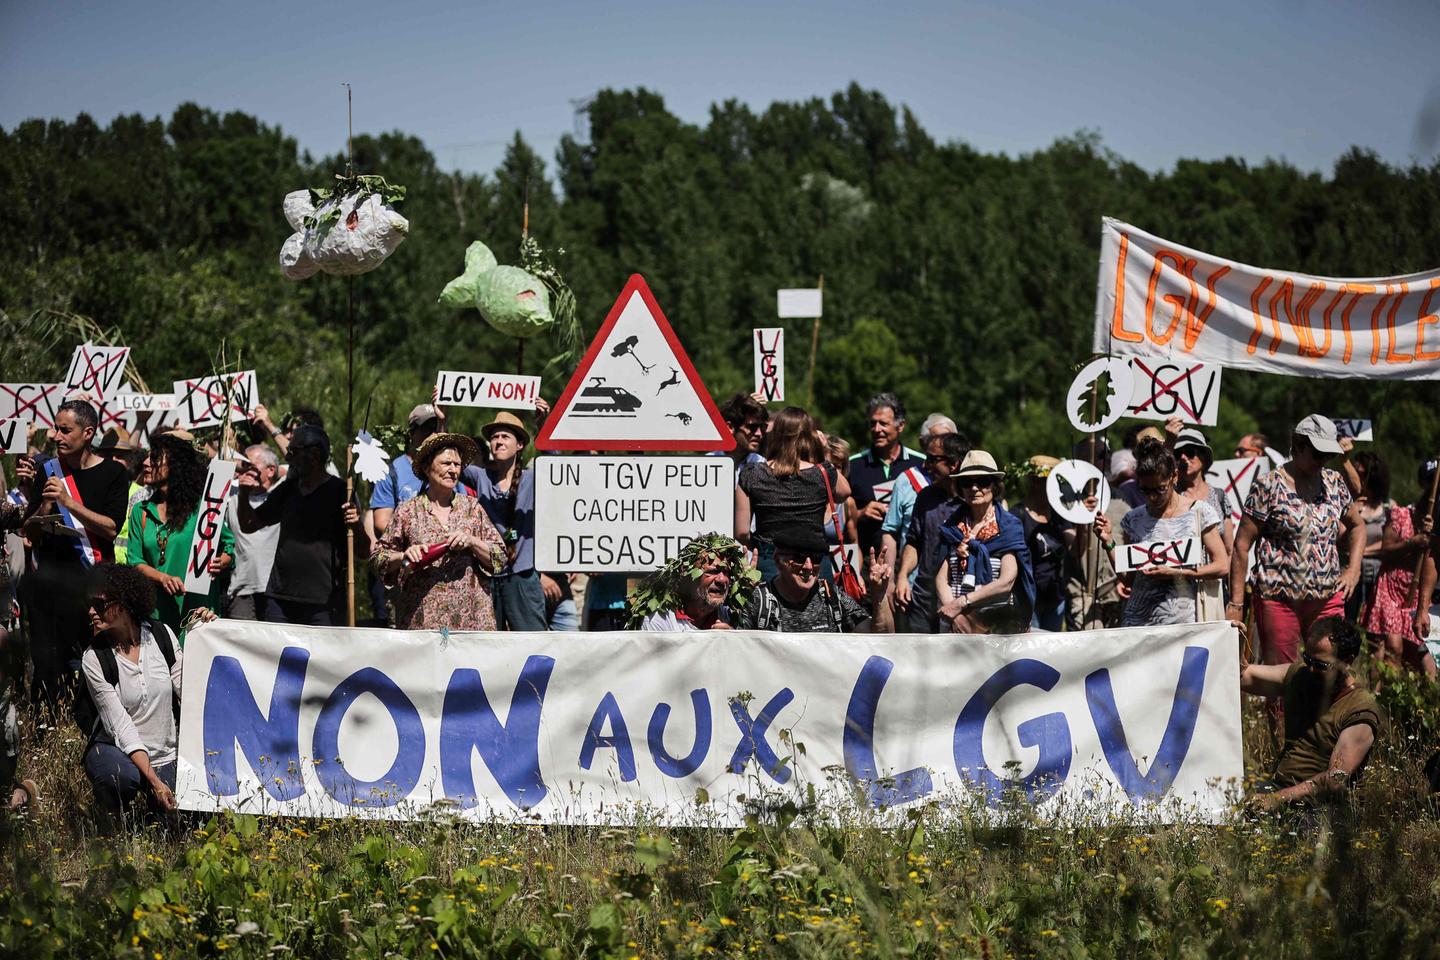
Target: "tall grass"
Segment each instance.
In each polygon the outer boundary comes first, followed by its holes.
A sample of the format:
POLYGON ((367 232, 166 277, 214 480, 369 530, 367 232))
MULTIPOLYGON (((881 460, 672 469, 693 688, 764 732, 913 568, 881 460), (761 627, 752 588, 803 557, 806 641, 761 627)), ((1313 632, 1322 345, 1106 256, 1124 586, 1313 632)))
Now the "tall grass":
MULTIPOLYGON (((0 864, 0 951, 9 956, 441 957, 864 956, 947 957, 1440 957, 1440 828, 1420 770, 1440 718, 1435 691, 1409 678, 1391 676, 1381 697, 1400 723, 1350 798, 1335 806, 1210 826, 1054 828, 1016 806, 998 826, 930 808, 915 811, 901 828, 826 824, 787 810, 735 831, 487 826, 446 819, 384 824, 222 815, 171 839, 155 827, 104 839, 86 817, 89 791, 79 770, 80 737, 72 727, 28 746, 23 768, 40 781, 45 800, 33 817, 4 824, 5 861, 0 864)), ((1263 769, 1272 751, 1266 723, 1247 706, 1246 736, 1252 774, 1263 769)))

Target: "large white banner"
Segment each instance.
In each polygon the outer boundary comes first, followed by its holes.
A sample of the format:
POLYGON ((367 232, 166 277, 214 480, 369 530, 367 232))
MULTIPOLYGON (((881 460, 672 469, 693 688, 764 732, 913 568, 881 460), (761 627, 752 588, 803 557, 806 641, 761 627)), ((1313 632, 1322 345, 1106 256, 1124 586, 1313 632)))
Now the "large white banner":
POLYGON ((1295 376, 1413 379, 1440 379, 1440 270, 1403 276, 1359 279, 1327 278, 1249 266, 1166 241, 1120 221, 1106 217, 1103 227, 1093 347, 1097 353, 1138 354, 1295 376))
POLYGON ((892 636, 747 633, 451 633, 307 627, 220 620, 191 631, 185 651, 177 794, 182 808, 309 816, 405 819, 441 811, 480 821, 631 824, 641 815, 658 824, 738 826, 755 806, 816 803, 821 816, 852 817, 858 802, 890 817, 921 804, 981 812, 1025 796, 1046 819, 1222 820, 1230 814, 1242 774, 1237 635, 1229 623, 1015 636, 892 636))

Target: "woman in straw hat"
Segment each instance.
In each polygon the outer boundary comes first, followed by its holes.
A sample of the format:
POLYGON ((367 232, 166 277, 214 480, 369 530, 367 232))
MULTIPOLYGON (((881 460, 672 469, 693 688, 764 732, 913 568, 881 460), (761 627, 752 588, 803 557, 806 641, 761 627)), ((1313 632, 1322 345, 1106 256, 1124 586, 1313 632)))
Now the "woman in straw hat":
POLYGON ((478 457, 478 446, 467 436, 440 432, 425 439, 415 452, 414 465, 425 486, 420 494, 397 507, 372 562, 387 584, 398 587, 392 595, 397 628, 408 629, 496 630, 496 620, 489 590, 489 578, 506 565, 506 552, 502 540, 477 499, 456 490, 463 470, 478 457))
POLYGON ((1030 627, 1035 598, 1033 571, 1022 521, 998 504, 1003 492, 1003 473, 992 456, 984 450, 971 450, 951 479, 963 503, 939 529, 947 556, 935 579, 940 618, 959 633, 1024 632, 1030 627))

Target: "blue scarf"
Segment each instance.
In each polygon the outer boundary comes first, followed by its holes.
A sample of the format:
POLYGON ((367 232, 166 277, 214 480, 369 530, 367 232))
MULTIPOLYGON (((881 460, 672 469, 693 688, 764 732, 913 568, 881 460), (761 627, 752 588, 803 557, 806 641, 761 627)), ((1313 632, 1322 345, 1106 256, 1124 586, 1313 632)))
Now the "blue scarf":
POLYGON ((969 560, 966 570, 974 575, 977 588, 995 580, 991 562, 992 557, 1014 554, 1019 568, 1013 590, 1018 591, 1017 599, 1023 598, 1025 608, 1034 610, 1035 586, 1032 567, 1022 521, 1007 511, 1001 509, 997 504, 994 509, 998 532, 994 537, 986 541, 967 538, 959 525, 968 522, 968 509, 962 505, 940 527, 940 537, 946 546, 947 556, 962 542, 968 542, 969 560))

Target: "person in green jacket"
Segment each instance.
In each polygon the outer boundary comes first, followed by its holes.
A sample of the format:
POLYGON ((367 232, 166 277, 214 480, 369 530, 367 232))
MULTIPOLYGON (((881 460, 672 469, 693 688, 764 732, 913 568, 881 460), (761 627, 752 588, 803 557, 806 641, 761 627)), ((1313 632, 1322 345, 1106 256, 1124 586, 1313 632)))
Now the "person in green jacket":
POLYGON ((181 624, 192 611, 199 608, 219 609, 222 595, 222 575, 234 562, 234 537, 227 525, 222 528, 219 549, 208 567, 214 577, 210 591, 204 595, 185 592, 185 573, 199 515, 209 461, 195 448, 189 433, 178 430, 153 437, 146 464, 152 494, 132 506, 128 522, 130 536, 126 561, 137 568, 157 585, 157 607, 154 615, 179 635, 181 624))

